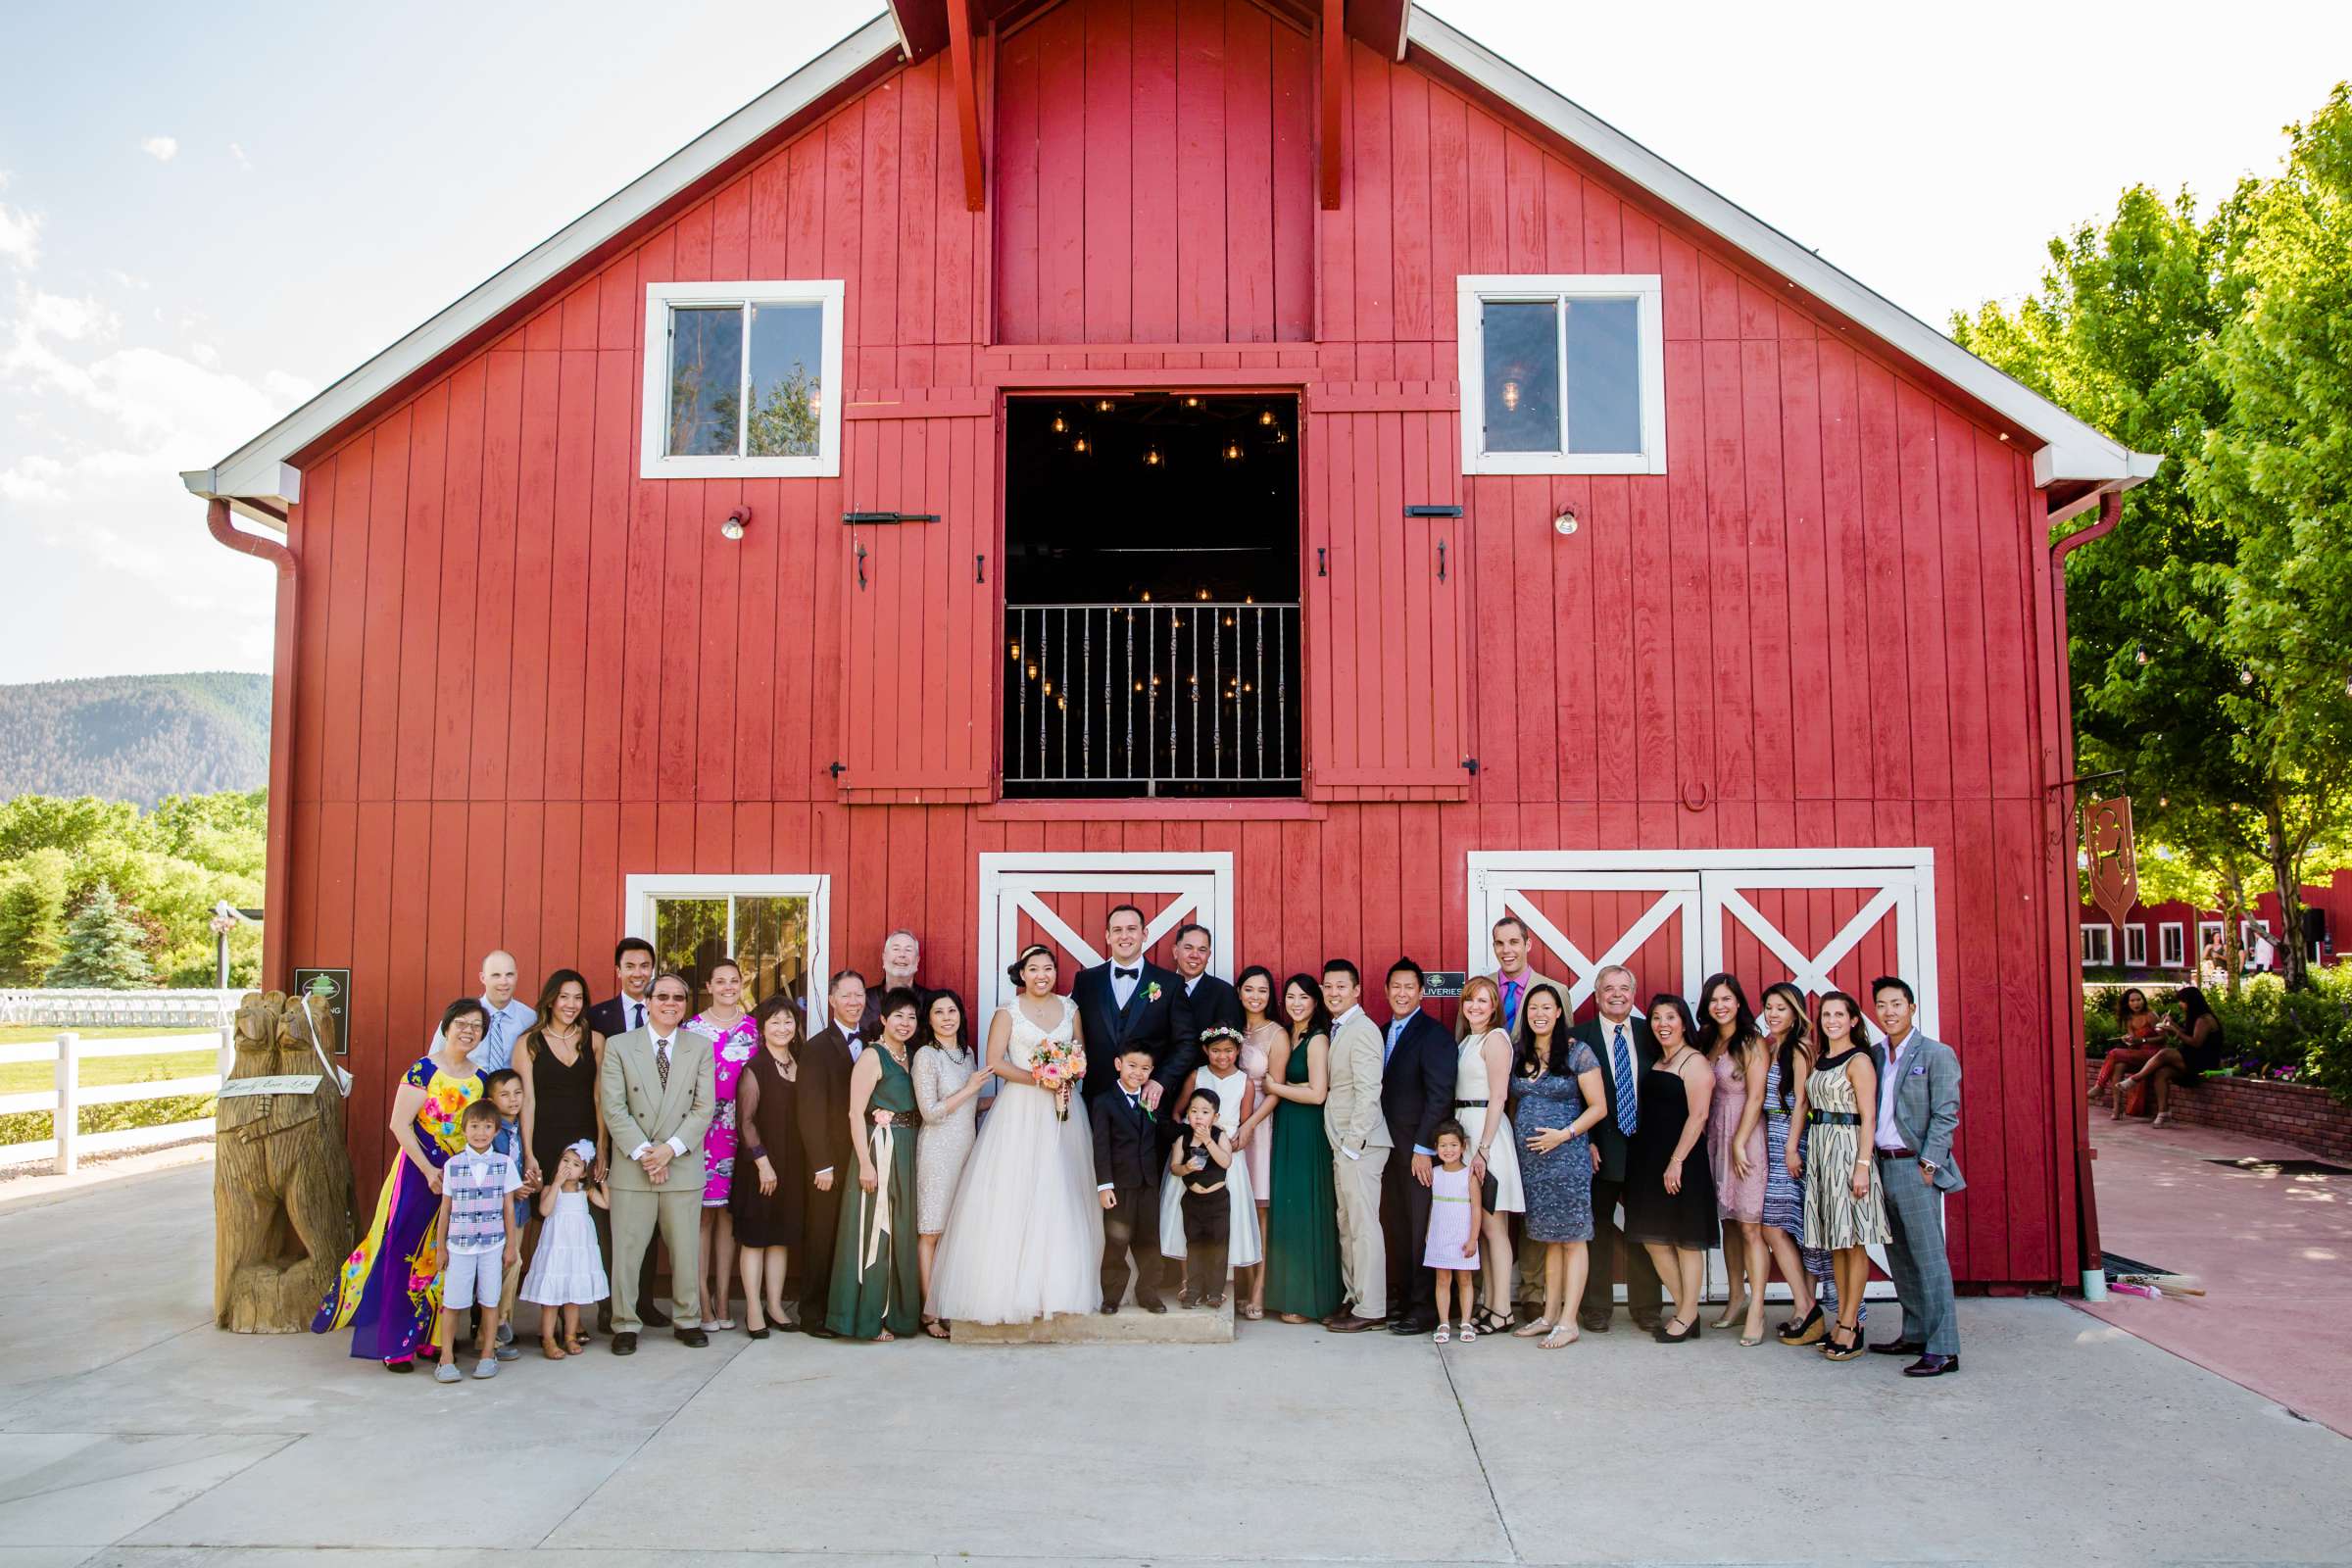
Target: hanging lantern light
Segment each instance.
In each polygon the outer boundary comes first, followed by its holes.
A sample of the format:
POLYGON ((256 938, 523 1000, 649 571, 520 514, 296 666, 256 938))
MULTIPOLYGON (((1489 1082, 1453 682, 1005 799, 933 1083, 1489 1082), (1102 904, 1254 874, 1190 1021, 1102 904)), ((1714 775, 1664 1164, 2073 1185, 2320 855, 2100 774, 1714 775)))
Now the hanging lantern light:
POLYGON ((1243 450, 1238 441, 1229 440, 1225 445, 1222 452, 1223 459, 1229 463, 1236 463, 1241 461, 1244 455, 1243 450))
POLYGON ((1092 446, 1085 434, 1080 434, 1075 439, 1072 449, 1074 454, 1082 456, 1089 455, 1092 450, 1092 446))
POLYGON ((1197 395, 1186 395, 1182 400, 1182 406, 1189 410, 1197 410, 1201 407, 1201 399, 1197 395))
POLYGON ((1164 460, 1156 445, 1148 446, 1143 458, 1143 462, 1146 466, 1156 467, 1162 466, 1164 460))
POLYGON ((1276 424, 1276 416, 1273 411, 1269 409, 1261 409, 1257 421, 1260 425, 1269 427, 1276 424))
POLYGON ((1095 408, 1098 413, 1108 414, 1112 412, 1115 406, 1112 400, 1108 398, 1102 398, 1096 401, 1095 408))
POLYGON ((2254 679, 2254 672, 2249 668, 2241 668, 2238 677, 2240 686, 2250 686, 2254 679))
POLYGON ((2150 657, 2143 643, 2134 645, 2134 662, 2138 666, 2145 667, 2150 662, 2150 657))
POLYGON ((1059 434, 1066 433, 1068 429, 1068 423, 1065 416, 1061 411, 1056 410, 1052 419, 1051 428, 1054 433, 1059 434))

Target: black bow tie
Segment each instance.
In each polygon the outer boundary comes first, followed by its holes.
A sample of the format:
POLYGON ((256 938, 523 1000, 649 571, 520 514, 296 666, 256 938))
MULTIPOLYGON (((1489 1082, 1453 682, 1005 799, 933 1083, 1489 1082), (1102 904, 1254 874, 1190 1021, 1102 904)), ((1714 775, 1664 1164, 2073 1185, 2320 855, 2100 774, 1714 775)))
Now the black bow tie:
POLYGON ((1119 968, 1114 966, 1113 971, 1114 978, 1124 978, 1131 979, 1138 978, 1140 974, 1140 969, 1134 968, 1119 968))

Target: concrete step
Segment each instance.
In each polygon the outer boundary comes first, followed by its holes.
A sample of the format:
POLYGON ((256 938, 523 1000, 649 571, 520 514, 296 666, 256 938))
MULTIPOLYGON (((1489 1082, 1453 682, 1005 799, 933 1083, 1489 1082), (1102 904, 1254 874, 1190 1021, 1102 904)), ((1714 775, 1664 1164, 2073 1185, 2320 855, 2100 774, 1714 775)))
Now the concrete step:
POLYGON ((1218 1310, 1181 1308, 1169 1298, 1167 1312, 1155 1315, 1130 1303, 1113 1316, 1095 1313, 1061 1315, 1027 1324, 987 1325, 954 1322, 952 1344, 996 1346, 1025 1344, 1094 1345, 1114 1344, 1229 1344, 1236 1339, 1234 1298, 1229 1294, 1218 1310))

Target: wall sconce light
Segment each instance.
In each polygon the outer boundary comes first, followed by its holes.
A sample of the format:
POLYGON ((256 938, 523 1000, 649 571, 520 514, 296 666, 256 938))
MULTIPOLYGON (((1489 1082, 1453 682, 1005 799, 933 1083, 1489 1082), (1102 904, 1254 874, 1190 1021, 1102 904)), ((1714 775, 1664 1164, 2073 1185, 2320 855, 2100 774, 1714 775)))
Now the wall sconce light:
POLYGON ((1574 535, 1579 527, 1579 520, 1572 509, 1563 509, 1555 517, 1553 526, 1558 534, 1564 537, 1574 535))
POLYGON ((738 506, 730 512, 720 525, 721 536, 730 541, 739 541, 745 536, 746 527, 754 515, 749 506, 738 506))

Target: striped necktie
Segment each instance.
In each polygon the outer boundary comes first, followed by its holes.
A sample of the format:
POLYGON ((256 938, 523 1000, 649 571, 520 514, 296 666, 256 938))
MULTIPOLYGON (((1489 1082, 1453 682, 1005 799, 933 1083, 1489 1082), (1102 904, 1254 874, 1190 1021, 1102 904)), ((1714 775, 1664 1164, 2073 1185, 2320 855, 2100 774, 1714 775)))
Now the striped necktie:
POLYGON ((1636 1131, 1638 1115, 1634 1067, 1624 1023, 1614 1025, 1612 1049, 1613 1082, 1617 1103, 1616 1121, 1620 1131, 1629 1136, 1636 1131))

